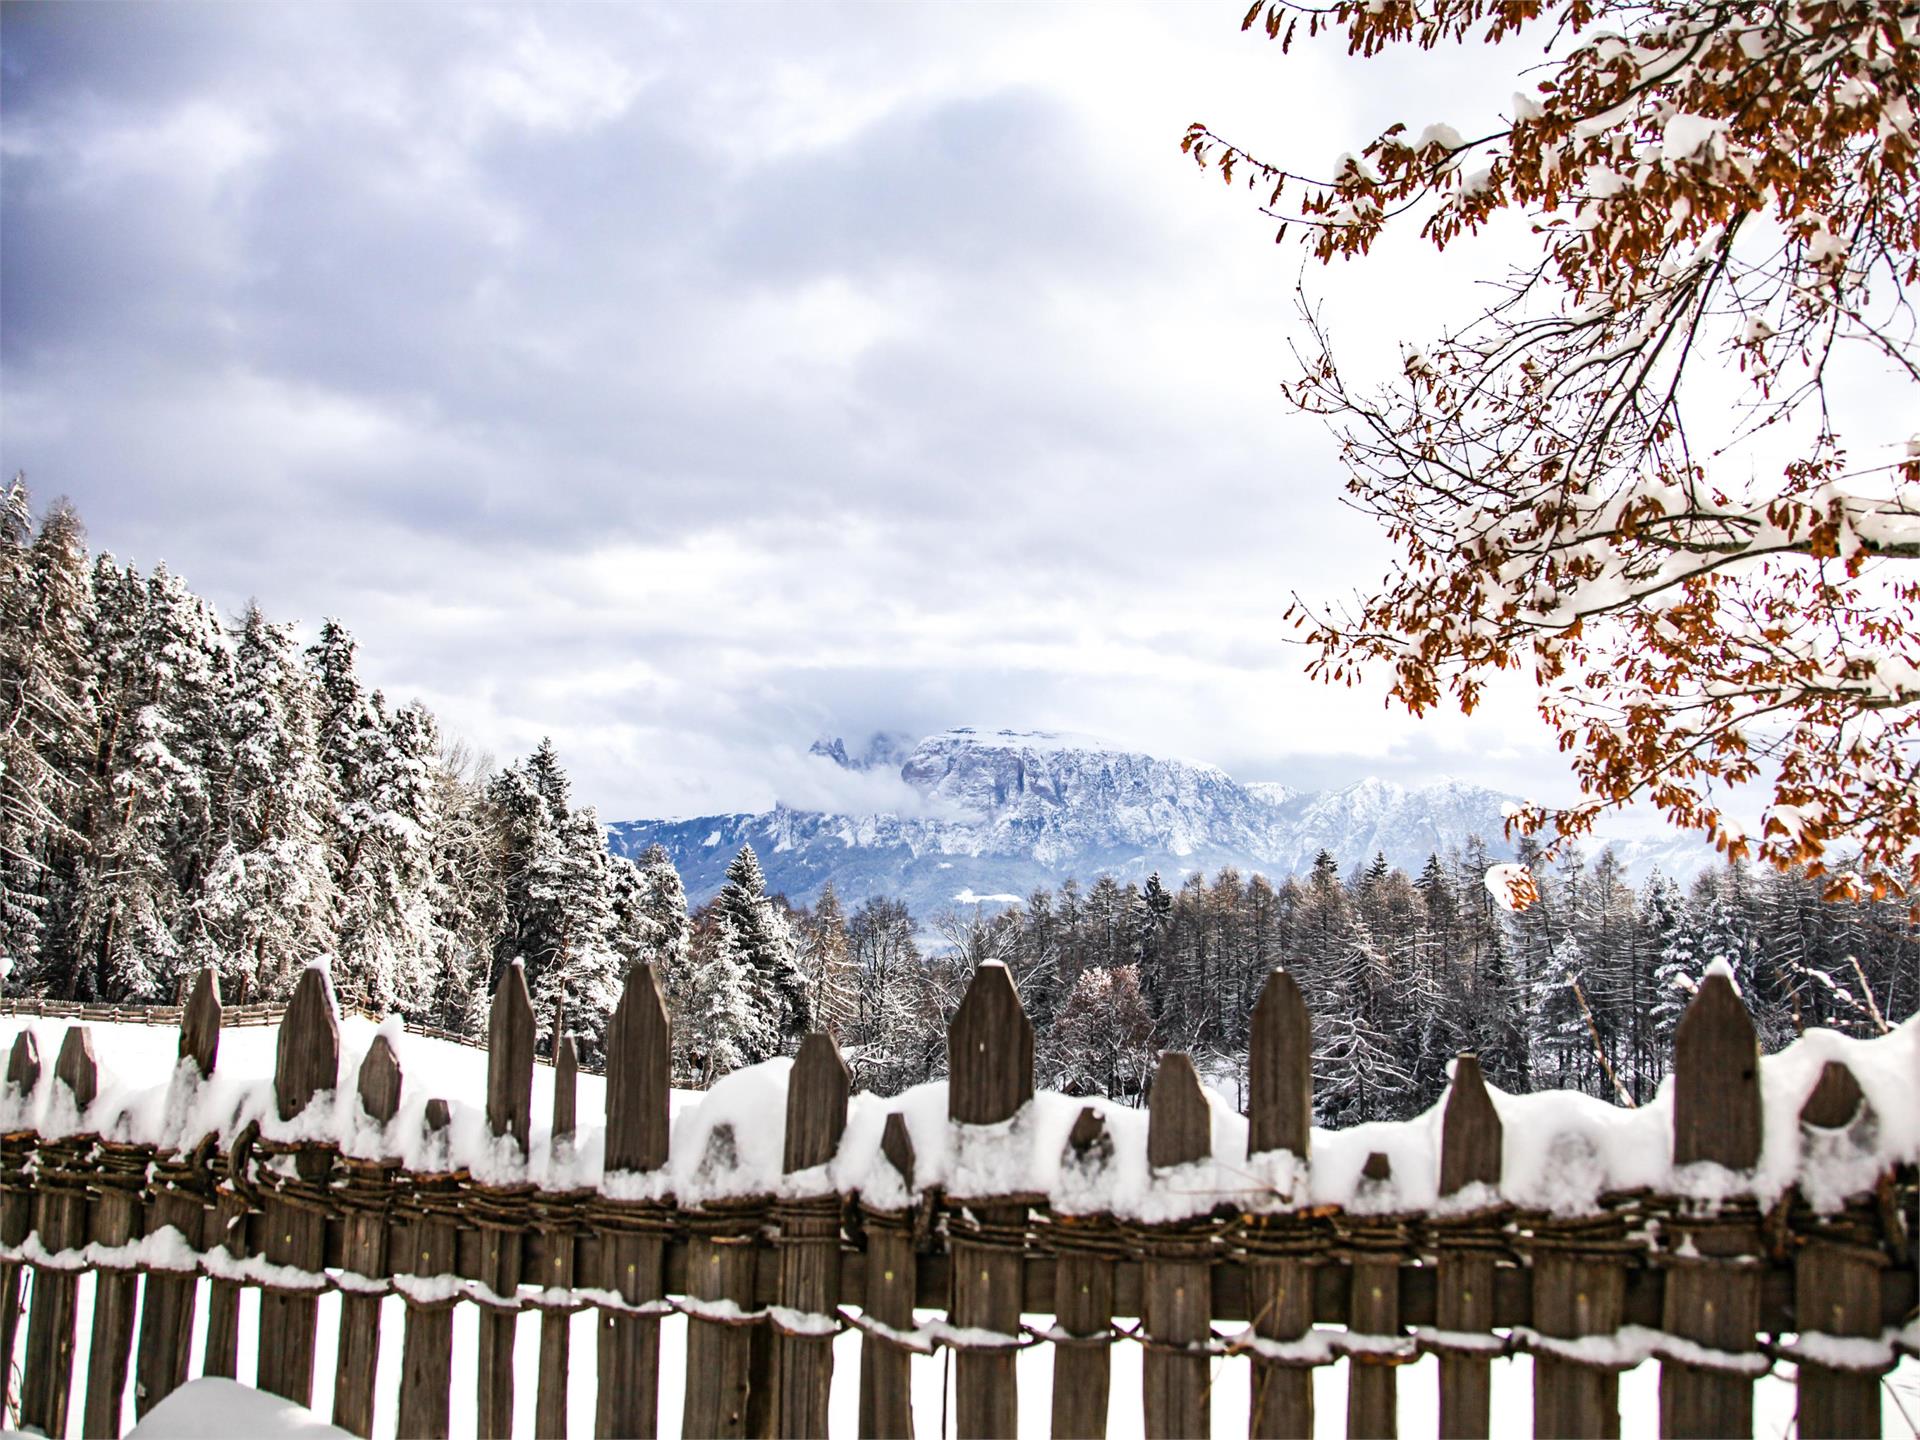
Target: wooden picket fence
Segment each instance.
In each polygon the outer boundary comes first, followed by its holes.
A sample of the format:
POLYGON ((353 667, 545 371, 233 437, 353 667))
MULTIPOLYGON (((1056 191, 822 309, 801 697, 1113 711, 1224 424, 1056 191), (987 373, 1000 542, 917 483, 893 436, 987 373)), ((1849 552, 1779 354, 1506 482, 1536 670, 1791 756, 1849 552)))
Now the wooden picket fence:
MULTIPOLYGON (((66 1019, 88 1024, 111 1023, 178 1027, 184 1022, 185 1004, 106 1004, 27 997, 0 997, 0 1017, 66 1019)), ((272 1001, 223 1005, 220 1023, 223 1028, 277 1026, 288 1011, 288 1003, 272 1001)), ((405 1033, 474 1048, 477 1043, 469 1036, 407 1019, 404 1023, 405 1033)), ((341 1006, 340 1013, 380 1023, 385 1017, 361 1006, 341 1006)), ((551 1063, 552 1056, 542 1056, 542 1063, 551 1063)))
MULTIPOLYGON (((24 1274, 32 1276, 19 1421, 57 1437, 68 1429, 79 1271, 98 1272, 80 1428, 86 1436, 117 1436, 130 1363, 142 1413, 186 1381, 199 1280, 207 1278, 204 1373, 238 1375, 241 1286, 261 1289, 254 1378, 263 1389, 310 1404, 321 1292, 342 1296, 332 1420, 357 1435, 371 1434, 383 1299, 405 1301, 397 1433, 445 1437, 450 1425, 454 1306, 478 1306, 478 1432, 511 1434, 519 1317, 538 1314, 536 1434, 564 1436, 569 1366, 596 1365, 598 1436, 656 1434, 662 1315, 688 1316, 682 1433, 692 1436, 824 1436, 836 1333, 860 1329, 859 1434, 911 1436, 910 1357, 948 1347, 959 1436, 1014 1436, 1020 1349, 1053 1345, 1052 1434, 1103 1436, 1111 1407, 1142 1406, 1148 1436, 1208 1435, 1214 1367, 1250 1365, 1252 1437, 1311 1435, 1315 1368, 1346 1361, 1348 1435, 1395 1435, 1400 1365, 1436 1352, 1442 1436, 1487 1435, 1493 1365, 1530 1352, 1536 1434, 1619 1435, 1618 1372, 1648 1356, 1661 1363, 1661 1429, 1670 1436, 1751 1434, 1754 1381, 1780 1361, 1795 1362, 1800 1436, 1879 1434, 1881 1376, 1912 1346, 1914 1170, 1903 1163, 1839 1213, 1818 1214, 1794 1193, 1770 1209, 1639 1193, 1604 1195, 1598 1212, 1569 1218, 1498 1205, 1420 1213, 1304 1208, 1216 1212, 1160 1226, 1051 1210, 1037 1192, 956 1199, 914 1182, 915 1154, 904 1114, 889 1114, 881 1150, 913 1200, 892 1210, 848 1194, 693 1205, 481 1182, 458 1168, 419 1173, 316 1143, 274 1143, 253 1123, 229 1141, 168 1152, 93 1135, 5 1134, 0 1150, 0 1355, 12 1357, 24 1274), (1142 1344, 1143 1395, 1110 1396, 1113 1346, 1142 1344), (598 1312, 596 1356, 569 1354, 571 1315, 598 1312), (134 1243, 172 1227, 183 1240, 170 1253, 134 1243)), ((1703 984, 1677 1035, 1673 1159, 1751 1170, 1763 1145, 1757 1039, 1732 987, 1715 976, 1703 984)), ((636 968, 608 1028, 606 1173, 659 1171, 669 1160, 668 1016, 652 970, 636 968)), ((1005 969, 982 967, 948 1030, 951 1126, 998 1126, 1033 1098, 1033 1032, 1005 969)), ((1291 978, 1274 973, 1252 1022, 1248 1150, 1310 1158, 1311 1050, 1307 1011, 1291 978)), ((345 1079, 373 1119, 392 1125, 404 1077, 383 1035, 353 1077, 340 1077, 339 1026, 321 975, 308 972, 281 1018, 273 1098, 284 1121, 345 1079)), ((836 1154, 846 1125, 851 1080, 832 1040, 815 1034, 801 1047, 788 1083, 783 1168, 807 1171, 836 1154)), ((517 968, 502 982, 491 1011, 486 1125, 525 1151, 530 1139, 535 1020, 517 968)), ((1445 1105, 1437 1189, 1444 1198, 1502 1177, 1503 1128, 1473 1059, 1462 1057, 1445 1105)), ((1210 1108, 1186 1056, 1164 1056, 1150 1098, 1146 1158, 1156 1168, 1209 1157, 1210 1108)), ((31 1033, 15 1038, 4 1082, 14 1096, 63 1085, 84 1112, 99 1084, 87 1029, 73 1025, 46 1077, 31 1033)), ((1874 1123, 1856 1080, 1830 1064, 1799 1117, 1812 1138, 1874 1123)), ((211 1075, 225 1018, 210 974, 182 1009, 180 1054, 211 1075)), ((1099 1110, 1088 1106, 1067 1140, 1071 1164, 1098 1169, 1114 1151, 1099 1110)), ((566 1145, 576 1129, 573 1047, 556 1041, 553 1139, 566 1145)), ((1391 1194, 1390 1161, 1374 1154, 1362 1188, 1391 1194)), ((424 1108, 427 1138, 450 1123, 438 1098, 424 1108)))

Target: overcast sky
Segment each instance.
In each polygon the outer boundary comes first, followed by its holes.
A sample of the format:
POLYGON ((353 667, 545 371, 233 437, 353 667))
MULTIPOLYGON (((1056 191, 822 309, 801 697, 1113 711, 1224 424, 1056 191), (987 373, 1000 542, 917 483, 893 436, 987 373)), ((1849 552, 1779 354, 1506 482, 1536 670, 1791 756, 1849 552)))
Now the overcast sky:
MULTIPOLYGON (((1295 784, 1446 772, 1539 794, 1561 770, 1520 692, 1475 716, 1414 723, 1368 694, 1312 686, 1278 622, 1290 592, 1326 597, 1378 576, 1386 556, 1363 520, 1342 508, 1331 440, 1280 402, 1300 259, 1238 193, 1196 173, 1177 144, 1192 119, 1316 171, 1390 121, 1476 123, 1504 107, 1515 80, 1480 57, 1360 65, 1325 43, 1291 53, 1238 32, 1241 0, 1148 8, 978 5, 457 7, 8 5, 0 10, 0 358, 5 392, 0 464, 79 504, 95 545, 146 567, 162 559, 230 611, 254 596, 276 618, 347 623, 373 683, 428 702, 448 729, 505 758, 552 734, 583 798, 614 819, 819 799, 803 752, 815 736, 1000 725, 1074 729, 1295 784)), ((1440 265, 1397 247, 1363 272, 1306 274, 1337 335, 1375 361, 1471 309, 1472 255, 1440 265)))

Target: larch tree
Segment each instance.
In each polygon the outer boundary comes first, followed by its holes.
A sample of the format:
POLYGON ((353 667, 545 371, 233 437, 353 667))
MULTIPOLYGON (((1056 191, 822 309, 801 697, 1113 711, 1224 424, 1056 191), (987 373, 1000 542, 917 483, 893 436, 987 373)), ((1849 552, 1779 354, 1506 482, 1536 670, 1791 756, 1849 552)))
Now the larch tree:
POLYGON ((1449 701, 1471 712, 1497 672, 1532 669, 1540 712, 1571 759, 1582 799, 1516 817, 1522 829, 1583 833, 1610 807, 1645 800, 1730 853, 1826 874, 1828 894, 1920 895, 1920 352, 1908 291, 1920 274, 1920 5, 1906 0, 1766 0, 1739 6, 1696 0, 1256 0, 1244 24, 1288 46, 1330 30, 1358 57, 1477 40, 1511 47, 1549 36, 1535 80, 1503 116, 1472 128, 1393 126, 1322 176, 1194 124, 1182 144, 1200 166, 1249 185, 1262 208, 1322 263, 1367 256, 1386 233, 1410 228, 1444 251, 1511 217, 1531 228, 1531 250, 1478 314, 1438 337, 1407 336, 1403 373, 1376 384, 1344 358, 1309 302, 1291 402, 1329 421, 1340 443, 1352 503, 1379 521, 1396 552, 1385 578, 1346 605, 1294 602, 1319 677, 1352 684, 1386 671, 1392 697, 1416 715, 1449 701), (1752 784, 1765 803, 1755 834, 1728 817, 1728 792, 1752 784))

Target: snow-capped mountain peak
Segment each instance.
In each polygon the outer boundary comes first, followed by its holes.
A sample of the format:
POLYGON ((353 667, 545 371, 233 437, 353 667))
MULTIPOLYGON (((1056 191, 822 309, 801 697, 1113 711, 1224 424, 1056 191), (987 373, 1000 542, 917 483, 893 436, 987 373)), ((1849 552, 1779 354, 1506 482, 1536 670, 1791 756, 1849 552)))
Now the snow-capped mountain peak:
POLYGON ((611 827, 614 848, 631 855, 653 842, 668 848, 696 901, 717 888, 726 863, 743 843, 755 846, 771 885, 797 903, 811 900, 829 879, 849 904, 874 895, 898 896, 925 919, 968 896, 1021 894, 1074 877, 1087 884, 1102 873, 1139 881, 1156 868, 1167 878, 1228 867, 1278 878, 1307 871, 1323 849, 1347 868, 1383 852, 1390 863, 1416 873, 1431 852, 1445 855, 1477 835, 1495 860, 1511 857, 1502 810, 1513 798, 1449 778, 1413 787, 1370 776, 1338 789, 1302 793, 1278 782, 1240 783, 1216 766, 1157 756, 1092 737, 1063 732, 962 726, 907 744, 904 737, 880 734, 856 751, 837 738, 816 742, 812 753, 851 771, 896 769, 902 785, 886 813, 831 813, 784 805, 762 815, 711 816, 675 822, 632 822, 611 827))

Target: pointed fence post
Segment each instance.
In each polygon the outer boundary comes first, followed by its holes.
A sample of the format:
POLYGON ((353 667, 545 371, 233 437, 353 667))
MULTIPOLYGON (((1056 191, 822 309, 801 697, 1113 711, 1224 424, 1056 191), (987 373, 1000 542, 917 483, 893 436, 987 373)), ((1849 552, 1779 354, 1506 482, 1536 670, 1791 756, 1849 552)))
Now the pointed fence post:
MULTIPOLYGON (((128 1268, 96 1268, 82 1436, 116 1440, 122 1430, 122 1411, 132 1353, 135 1318, 139 1305, 140 1273, 128 1268)), ((93 1160, 93 1186, 96 1199, 92 1214, 91 1240, 104 1248, 117 1249, 131 1244, 142 1231, 142 1205, 156 1146, 143 1143, 120 1143, 103 1140, 93 1160)))
MULTIPOLYGON (((510 1136, 521 1161, 527 1158, 531 1131, 531 1095, 536 1029, 523 966, 508 965, 497 986, 489 1020, 487 1117, 489 1132, 496 1140, 510 1136)), ((478 1432, 482 1440, 506 1440, 511 1435, 514 1385, 513 1356, 519 1316, 517 1311, 500 1311, 483 1305, 479 1319, 478 1432)), ((480 1224, 481 1251, 480 1282, 506 1301, 517 1301, 525 1227, 510 1221, 480 1224)), ((506 1193, 523 1196, 531 1186, 505 1187, 506 1193)))
MULTIPOLYGON (((598 1333, 597 1436, 652 1438, 657 1432, 659 1348, 659 1316, 651 1311, 665 1296, 665 1219, 670 1212, 660 1204, 634 1203, 601 1206, 600 1245, 605 1271, 601 1287, 618 1295, 618 1304, 602 1309, 598 1333)), ((668 1157, 671 1038, 665 1001, 653 966, 640 964, 631 970, 606 1035, 607 1116, 605 1170, 608 1177, 635 1176, 663 1168, 668 1157)))
MULTIPOLYGON (((1112 1258, 1118 1238, 1109 1216, 1065 1214, 1056 1210, 1050 1215, 1049 1230, 1055 1251, 1054 1306, 1057 1331, 1075 1340, 1055 1346, 1053 1361, 1052 1434, 1055 1440, 1098 1440, 1106 1435, 1110 1392, 1114 1291, 1112 1258)), ((1062 1166, 1090 1181, 1112 1163, 1113 1144, 1100 1111, 1086 1105, 1074 1122, 1063 1153, 1062 1166)))
MULTIPOLYGON (((31 1133, 0 1135, 0 1245, 17 1250, 31 1230, 34 1192, 29 1182, 29 1162, 34 1145, 31 1133)), ((20 1316, 22 1265, 14 1261, 0 1261, 0 1415, 7 1413, 10 1404, 14 1348, 20 1316)), ((37 1039, 32 1031, 24 1028, 16 1033, 9 1056, 4 1083, 0 1085, 0 1100, 24 1106, 36 1088, 42 1071, 37 1039)))
POLYGON ((430 1098, 422 1117, 430 1151, 442 1168, 440 1172, 414 1176, 410 1196, 414 1209, 408 1228, 407 1276, 396 1276, 406 1306, 397 1434, 422 1440, 445 1440, 449 1433, 452 1378, 452 1300, 436 1293, 439 1279, 457 1273, 457 1215, 460 1179, 445 1151, 451 1112, 444 1098, 430 1098))
MULTIPOLYGON (((564 1309, 541 1314, 535 1429, 537 1440, 563 1440, 567 1432, 567 1402, 572 1312, 564 1309)), ((535 1207, 546 1259, 541 1284, 550 1289, 570 1292, 575 1283, 575 1247, 578 1231, 574 1219, 587 1192, 578 1188, 543 1192, 535 1207)), ((553 1045, 554 1091, 550 1147, 556 1172, 571 1162, 576 1121, 577 1057, 573 1036, 563 1032, 563 1009, 556 1005, 553 1045)))
MULTIPOLYGON (((861 1305, 867 1319, 896 1333, 914 1330, 917 1267, 912 1228, 916 1155, 904 1115, 897 1111, 888 1114, 882 1134, 881 1153, 902 1179, 909 1197, 905 1210, 885 1211, 863 1203, 862 1211, 867 1238, 865 1288, 861 1305)), ((860 1440, 912 1440, 914 1432, 910 1390, 911 1351, 886 1335, 869 1329, 862 1336, 858 1425, 860 1440)))
MULTIPOLYGON (((304 1111, 315 1095, 337 1087, 340 1041, 337 1015, 330 981, 322 968, 308 967, 300 977, 279 1031, 275 1077, 276 1106, 280 1120, 290 1121, 304 1111)), ((257 1377, 258 1386, 303 1406, 311 1405, 318 1300, 314 1291, 295 1292, 270 1285, 262 1286, 257 1377)), ((312 1274, 321 1272, 325 1263, 326 1213, 310 1202, 296 1200, 282 1190, 277 1179, 264 1204, 267 1262, 312 1274)), ((294 1159, 302 1186, 324 1185, 333 1156, 322 1147, 296 1149, 294 1159)))
MULTIPOLYGON (((1714 1163, 1736 1172, 1751 1171, 1761 1159, 1762 1123, 1758 1041, 1754 1027, 1727 974, 1717 968, 1707 973, 1675 1032, 1673 1164, 1714 1163)), ((1725 1353, 1757 1352, 1763 1273, 1743 1260, 1762 1253, 1758 1212, 1750 1202, 1720 1207, 1710 1216, 1687 1206, 1672 1220, 1662 1327, 1670 1334, 1725 1353)), ((1751 1433, 1753 1380, 1767 1363, 1755 1353, 1756 1372, 1745 1374, 1661 1360, 1661 1433, 1671 1438, 1751 1433)))
MULTIPOLYGON (((1296 982, 1285 970, 1269 974, 1251 1020, 1249 1061, 1249 1161, 1280 1151, 1293 1157, 1296 1182, 1303 1184, 1310 1153, 1312 1098, 1312 1038, 1308 1012, 1296 982)), ((1258 1338, 1283 1344, 1298 1341, 1312 1330, 1316 1240, 1325 1226, 1300 1213, 1250 1217, 1245 1241, 1252 1329, 1258 1338)), ((1313 1370, 1305 1366, 1285 1364, 1254 1351, 1249 1434, 1257 1440, 1312 1436, 1314 1427, 1313 1370)), ((1285 1198, 1304 1206, 1305 1193, 1294 1193, 1285 1198)))
MULTIPOLYGON (((1404 1228, 1387 1217, 1350 1216, 1343 1222, 1349 1267, 1348 1330, 1354 1337, 1399 1338, 1399 1278, 1405 1238, 1404 1228)), ((1397 1362, 1362 1349, 1349 1351, 1347 1435, 1353 1440, 1389 1440, 1397 1435, 1397 1362)), ((1362 1194, 1371 1186, 1383 1190, 1393 1182, 1389 1156, 1374 1151, 1362 1169, 1362 1194)))
MULTIPOLYGON (((36 1265, 20 1411, 20 1427, 58 1436, 65 1435, 72 1379, 77 1272, 36 1265)), ((35 1187, 35 1230, 43 1248, 55 1254, 81 1247, 87 1242, 87 1196, 82 1161, 93 1142, 90 1133, 40 1143, 40 1172, 35 1187)), ((60 1103, 59 1086, 67 1091, 66 1099, 83 1115, 97 1094, 97 1069, 88 1029, 72 1025, 66 1032, 54 1069, 55 1103, 60 1103)))
MULTIPOLYGON (((1803 1340, 1810 1335, 1872 1342, 1881 1339, 1881 1272, 1886 1267, 1876 1198, 1870 1196, 1852 1199, 1839 1213, 1804 1216, 1802 1243, 1795 1250, 1795 1312, 1803 1340)), ((1808 1440, 1880 1434, 1881 1417, 1880 1380, 1892 1363, 1890 1356, 1883 1366, 1845 1370, 1804 1358, 1798 1364, 1796 1430, 1808 1440)), ((1847 1066, 1829 1061, 1799 1115, 1804 1163, 1837 1150, 1852 1157, 1870 1145, 1879 1121, 1847 1066)))
MULTIPOLYGON (((347 1178, 343 1190, 343 1272, 369 1283, 365 1293, 343 1286, 332 1419, 335 1426, 365 1438, 372 1434, 383 1296, 374 1288, 390 1274, 388 1239, 395 1167, 382 1158, 371 1160, 343 1160, 347 1178)), ((372 1042, 358 1072, 357 1093, 363 1112, 385 1132, 399 1110, 403 1080, 401 1066, 386 1035, 378 1034, 372 1042)))
MULTIPOLYGON (((1457 1335, 1486 1335, 1490 1350, 1494 1344, 1494 1276, 1502 1209, 1495 1194, 1486 1208, 1434 1222, 1438 1329, 1457 1335)), ((1487 1091, 1476 1055, 1458 1056, 1443 1115, 1440 1194, 1446 1200, 1477 1184, 1497 1192, 1502 1174, 1503 1128, 1487 1091)), ((1483 1440, 1490 1432, 1491 1359, 1454 1348, 1440 1349, 1438 1432, 1442 1440, 1483 1440)))
MULTIPOLYGON (((1143 1244, 1142 1329, 1153 1343, 1142 1358, 1146 1432, 1154 1437, 1210 1434, 1210 1358, 1207 1352, 1212 1309, 1211 1266, 1213 1228, 1204 1215, 1197 1222, 1159 1227, 1143 1244), (1190 1354, 1174 1347, 1193 1347, 1190 1354)), ((1170 1052, 1162 1057, 1153 1084, 1149 1105, 1148 1160, 1155 1172, 1207 1159, 1211 1157, 1211 1109, 1189 1056, 1170 1052)))
MULTIPOLYGON (((202 1239, 237 1260, 246 1258, 251 1249, 247 1222, 254 1213, 251 1182, 247 1179, 261 1128, 257 1120, 250 1120, 235 1138, 224 1158, 225 1183, 216 1188, 211 1235, 202 1239)), ((238 1378, 240 1281, 218 1277, 210 1282, 202 1373, 206 1376, 230 1379, 238 1378)))
MULTIPOLYGON (((687 1251, 687 1290, 696 1307, 715 1306, 727 1312, 709 1319, 693 1314, 688 1319, 682 1435, 731 1440, 760 1436, 772 1420, 770 1357, 766 1325, 756 1318, 741 1322, 740 1315, 754 1309, 757 1237, 765 1212, 764 1203, 752 1197, 737 1201, 714 1201, 679 1212, 690 1236, 687 1251)), ((737 1168, 738 1144, 733 1124, 722 1122, 709 1132, 701 1169, 718 1176, 737 1168)))
MULTIPOLYGON (((790 1313, 774 1326, 775 1432, 782 1436, 821 1440, 828 1434, 828 1399, 833 1369, 832 1340, 838 1325, 841 1197, 831 1188, 814 1197, 786 1202, 777 1207, 780 1305, 790 1313)), ((835 1042, 826 1032, 813 1032, 803 1040, 789 1076, 783 1170, 788 1175, 826 1165, 837 1153, 846 1124, 851 1076, 835 1042)))
MULTIPOLYGON (((948 1210, 953 1272, 953 1323, 1007 1336, 1010 1348, 962 1350, 955 1358, 957 1432, 961 1440, 987 1440, 1016 1433, 1018 1412, 1016 1352, 1011 1346, 1020 1329, 1023 1295, 1023 1259, 1026 1204, 971 1203, 948 1210)), ((1012 1119, 1033 1096, 1034 1033, 1005 965, 989 961, 979 967, 949 1029, 949 1121, 956 1129, 956 1149, 967 1143, 966 1127, 997 1125, 1012 1119)))

